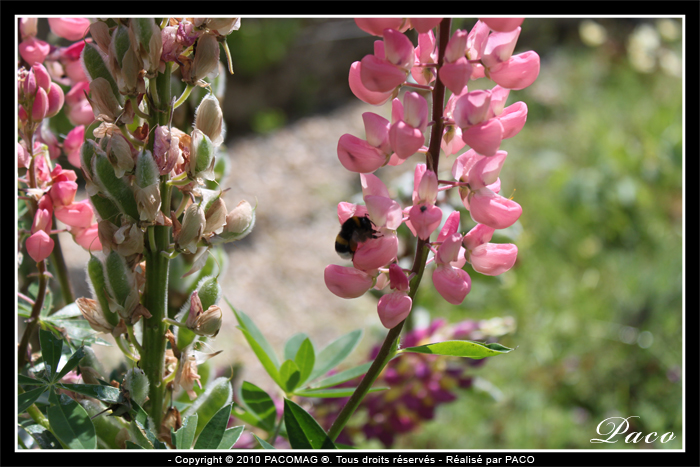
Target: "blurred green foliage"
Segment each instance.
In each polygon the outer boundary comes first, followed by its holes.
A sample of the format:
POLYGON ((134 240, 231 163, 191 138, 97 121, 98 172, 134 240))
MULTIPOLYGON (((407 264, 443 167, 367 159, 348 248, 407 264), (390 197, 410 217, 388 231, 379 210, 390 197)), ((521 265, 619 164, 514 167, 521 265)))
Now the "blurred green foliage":
MULTIPOLYGON (((490 449, 571 449, 682 448, 682 80, 656 69, 650 74, 632 69, 619 39, 611 38, 597 49, 574 45, 563 46, 542 57, 542 69, 537 82, 525 91, 511 92, 510 103, 523 99, 529 107, 528 121, 521 133, 501 146, 510 154, 501 174, 502 193, 524 206, 520 223, 495 235, 493 242, 516 243, 520 252, 515 268, 499 277, 480 276, 468 267, 473 289, 459 308, 448 304, 435 292, 429 279, 423 281, 416 305, 429 309, 433 317, 444 316, 451 322, 513 315, 519 327, 498 342, 518 349, 475 370, 475 375, 495 386, 498 391, 465 393, 456 402, 442 406, 434 422, 425 424, 421 432, 403 437, 395 448, 490 449), (590 444, 592 438, 607 438, 596 433, 597 425, 608 417, 631 417, 628 433, 674 432, 676 439, 665 444, 626 444, 622 435, 615 444, 590 444)), ((465 231, 475 225, 465 212, 461 218, 465 231)), ((536 20, 527 19, 524 27, 537 28, 536 20)), ((454 159, 441 162, 445 171, 454 159)))

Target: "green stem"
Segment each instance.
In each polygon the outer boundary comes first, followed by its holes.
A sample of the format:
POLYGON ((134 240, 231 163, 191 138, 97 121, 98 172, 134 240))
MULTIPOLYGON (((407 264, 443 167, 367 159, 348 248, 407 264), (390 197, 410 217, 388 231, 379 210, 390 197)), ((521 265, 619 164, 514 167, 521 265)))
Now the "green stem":
POLYGON ((191 93, 195 86, 193 85, 188 84, 182 94, 176 101, 173 107, 175 109, 176 109, 181 105, 184 103, 191 93))
MULTIPOLYGON (((54 266, 57 278, 59 282, 64 305, 67 305, 75 301, 75 299, 70 280, 67 268, 61 248, 59 237, 55 235, 54 242, 54 248, 51 254, 52 263, 54 266)), ((61 308, 57 306, 52 309, 49 314, 51 314, 61 308)), ((53 228, 56 229, 56 221, 54 217, 53 221, 54 225, 53 228)))
MULTIPOLYGON (((395 354, 399 337, 405 321, 390 329, 374 361, 351 397, 341 411, 329 430, 328 434, 332 441, 336 439, 362 401, 381 372, 395 354)), ((429 150, 426 156, 427 168, 437 173, 440 147, 444 125, 442 118, 444 110, 445 87, 438 79, 433 90, 433 123, 429 150)), ((410 289, 409 296, 413 302, 424 272, 428 250, 426 240, 418 239, 411 274, 415 275, 410 282, 410 289)), ((440 23, 438 35, 438 55, 436 75, 442 63, 448 41, 450 36, 451 18, 445 18, 440 23)))
POLYGON ((37 263, 39 279, 39 284, 37 297, 33 306, 30 318, 26 321, 27 325, 22 336, 18 350, 18 368, 21 369, 27 361, 27 350, 30 338, 31 338, 38 323, 41 310, 43 306, 48 282, 47 278, 45 261, 37 263))

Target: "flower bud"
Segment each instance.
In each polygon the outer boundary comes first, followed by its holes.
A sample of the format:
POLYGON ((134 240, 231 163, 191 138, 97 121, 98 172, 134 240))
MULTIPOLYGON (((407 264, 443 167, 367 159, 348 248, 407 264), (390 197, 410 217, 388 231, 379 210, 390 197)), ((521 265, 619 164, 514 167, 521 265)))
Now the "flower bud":
POLYGON ((96 301, 88 298, 76 298, 76 304, 84 317, 88 322, 92 329, 99 333, 111 333, 115 327, 109 323, 109 322, 105 316, 102 309, 98 306, 96 301))
POLYGON ((190 308, 188 318, 186 322, 186 327, 198 335, 212 337, 216 336, 220 329, 222 321, 222 312, 219 306, 215 305, 211 305, 206 311, 204 311, 196 289, 192 294, 190 302, 190 308))
POLYGON ((142 405, 148 399, 149 387, 149 381, 143 370, 139 368, 133 368, 128 370, 123 380, 122 387, 129 392, 129 397, 139 405, 142 405))
POLYGON ((196 52, 189 77, 184 80, 189 84, 194 84, 211 73, 218 70, 219 54, 219 46, 218 42, 214 36, 210 34, 205 34, 198 38, 196 52))
POLYGON ((135 173, 136 177, 136 184, 134 187, 134 193, 139 213, 140 219, 153 222, 155 219, 161 206, 161 200, 158 168, 155 161, 151 155, 151 151, 143 151, 138 154, 135 173))
POLYGON ((90 84, 90 96, 88 100, 93 110, 95 117, 102 115, 110 122, 114 122, 120 114, 122 110, 119 101, 115 96, 108 80, 101 78, 94 78, 90 84))
POLYGON ((43 120, 46 116, 48 111, 48 97, 46 91, 42 88, 39 87, 35 95, 34 100, 32 107, 32 120, 36 122, 43 120))
POLYGON ((51 253, 54 246, 54 242, 44 230, 39 230, 31 235, 26 241, 26 249, 31 258, 38 263, 46 259, 51 253))
POLYGON ((210 138, 212 144, 217 147, 223 143, 223 114, 218 99, 212 95, 207 95, 201 102, 195 113, 195 128, 201 131, 210 138))
POLYGON ((48 94, 47 92, 48 105, 46 117, 49 118, 57 115, 63 106, 65 98, 64 94, 62 90, 58 84, 52 82, 49 87, 48 94))
POLYGON ((224 36, 229 35, 232 31, 240 29, 241 18, 209 18, 206 25, 209 30, 219 35, 224 36))
POLYGON ((255 223, 255 212, 251 205, 246 200, 242 200, 226 217, 226 224, 224 228, 223 234, 229 234, 229 238, 236 240, 242 239, 250 233, 255 223))
POLYGON ((160 29, 153 18, 132 18, 130 22, 129 33, 134 50, 137 51, 144 64, 144 67, 149 74, 153 73, 158 69, 163 48, 162 38, 160 29))
POLYGON ((227 212, 225 203, 222 198, 217 198, 212 204, 206 212, 205 216, 206 220, 206 225, 203 233, 217 232, 225 225, 227 212))
POLYGON ((134 159, 132 155, 131 147, 129 143, 121 134, 114 133, 109 141, 110 151, 108 155, 114 167, 115 175, 118 178, 122 178, 125 172, 131 172, 134 167, 134 159))

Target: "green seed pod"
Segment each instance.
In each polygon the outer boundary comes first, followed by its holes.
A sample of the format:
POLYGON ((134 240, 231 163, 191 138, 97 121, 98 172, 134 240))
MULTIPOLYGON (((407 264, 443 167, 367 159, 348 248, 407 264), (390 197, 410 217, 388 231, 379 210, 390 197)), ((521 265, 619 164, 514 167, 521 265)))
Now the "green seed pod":
POLYGON ((137 158, 135 175, 136 177, 136 183, 140 188, 145 188, 160 181, 159 170, 157 165, 150 151, 146 150, 139 153, 137 158))
POLYGON ((190 157, 196 161, 195 167, 190 169, 194 176, 195 175, 206 170, 211 166, 216 152, 216 149, 209 137, 200 130, 196 129, 192 132, 192 137, 190 157))
POLYGON ((101 77, 107 80, 117 100, 123 104, 123 100, 119 92, 117 84, 114 78, 109 71, 106 56, 103 55, 96 44, 87 42, 81 54, 81 60, 83 67, 91 81, 101 77))
POLYGON ((101 189, 103 193, 112 199, 122 212, 131 217, 133 221, 138 220, 139 216, 137 205, 133 192, 127 181, 122 178, 117 178, 112 165, 108 158, 101 154, 95 153, 93 160, 93 165, 94 181, 101 189))
POLYGON ((115 251, 111 251, 107 257, 105 263, 105 268, 107 280, 112 293, 112 296, 118 305, 124 307, 130 295, 134 289, 133 273, 127 266, 125 259, 115 251))
POLYGON ((216 277, 210 276, 202 279, 199 283, 197 287, 198 294, 204 310, 208 309, 211 306, 217 304, 221 297, 222 293, 221 287, 216 277))
POLYGON ((194 413, 198 413, 198 422, 195 434, 196 438, 201 432, 206 425, 217 412, 232 401, 233 393, 230 382, 226 377, 219 377, 213 381, 206 389, 204 393, 197 398, 182 414, 183 418, 194 413))
POLYGON ((120 69, 123 67, 123 59, 131 45, 129 38, 128 28, 120 24, 113 32, 112 39, 110 47, 118 64, 120 69))
POLYGON ((123 449, 123 441, 121 448, 119 444, 118 437, 121 430, 124 430, 126 425, 121 417, 114 417, 103 414, 99 415, 104 409, 96 400, 87 399, 80 401, 80 403, 92 419, 93 424, 98 437, 98 448, 117 449, 123 449))
POLYGON ((117 326, 119 322, 119 316, 110 310, 107 298, 107 288, 104 269, 102 261, 94 255, 91 255, 87 265, 87 270, 92 288, 93 295, 98 303, 107 321, 113 326, 117 326))
POLYGON ((139 368, 133 368, 128 370, 123 381, 123 387, 129 391, 130 398, 135 401, 141 407, 148 397, 149 387, 149 381, 145 374, 145 372, 139 368))

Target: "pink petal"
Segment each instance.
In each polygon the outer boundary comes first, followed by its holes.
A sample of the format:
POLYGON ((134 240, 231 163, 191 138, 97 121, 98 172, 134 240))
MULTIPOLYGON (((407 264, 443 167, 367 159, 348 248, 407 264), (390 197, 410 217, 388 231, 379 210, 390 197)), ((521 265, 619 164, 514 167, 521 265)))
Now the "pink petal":
POLYGON ((495 229, 504 229, 514 224, 518 219, 522 213, 522 207, 516 202, 499 195, 487 188, 482 188, 472 193, 469 200, 470 209, 470 213, 473 220, 478 223, 484 224, 495 229))
POLYGON ((437 238, 436 242, 442 242, 449 236, 459 231, 460 227, 460 211, 453 211, 448 217, 445 222, 437 238))
POLYGON ((356 298, 361 296, 371 288, 373 284, 373 278, 363 271, 350 267, 346 267, 335 265, 328 265, 324 271, 324 280, 327 287, 334 294, 342 298, 356 298))
POLYGON ((89 18, 49 18, 48 20, 51 31, 55 34, 70 41, 76 41, 83 38, 88 31, 90 24, 89 18))
POLYGON ((365 88, 371 92, 378 92, 382 93, 391 92, 405 81, 407 73, 394 65, 373 55, 367 55, 361 60, 360 77, 361 81, 365 88))
POLYGON ((406 159, 416 153, 424 145, 425 138, 422 132, 417 128, 411 126, 402 120, 391 125, 389 133, 389 137, 392 148, 400 159, 406 159))
POLYGON ((42 261, 50 255, 54 246, 54 242, 44 230, 39 230, 30 236, 26 241, 26 245, 27 251, 31 258, 37 263, 42 261))
POLYGON ((379 317, 383 326, 389 329, 393 328, 406 319, 411 310, 412 304, 412 299, 407 296, 405 292, 393 292, 395 293, 384 294, 379 300, 377 308, 379 317))
POLYGON ((489 70, 489 77, 496 83, 505 88, 516 90, 520 90, 532 84, 536 79, 539 74, 540 66, 540 57, 535 51, 529 51, 512 57, 507 61, 496 65, 489 70))
POLYGON ((398 251, 398 238, 394 235, 385 235, 376 239, 371 239, 359 245, 353 257, 353 265, 357 268, 366 271, 377 269, 385 266, 395 259, 398 251))
POLYGON ((372 105, 380 105, 386 103, 392 96, 393 90, 386 92, 374 92, 367 89, 362 82, 361 77, 361 62, 357 61, 352 64, 349 73, 349 87, 355 96, 362 101, 372 105))
POLYGON ((32 37, 21 42, 18 47, 19 49, 19 53, 26 62, 31 64, 36 63, 42 63, 50 51, 50 46, 48 43, 32 37))
POLYGON ((89 251, 98 251, 102 250, 102 246, 98 236, 98 224, 95 223, 86 228, 80 228, 74 229, 70 232, 74 235, 74 239, 77 244, 89 251))
POLYGON ((483 224, 478 224, 468 232, 463 239, 463 245, 467 250, 471 251, 480 245, 488 243, 491 239, 495 229, 483 224))
POLYGON ((412 206, 409 212, 409 218, 416 236, 421 239, 427 240, 430 236, 439 226, 442 219, 442 213, 441 209, 434 205, 426 204, 412 206))
POLYGON ((524 18, 479 18, 479 20, 485 23, 488 27, 494 31, 501 32, 507 32, 512 31, 519 27, 523 23, 524 18))
POLYGON ((507 271, 513 267, 517 258, 518 247, 513 244, 501 244, 487 243, 477 247, 471 252, 469 260, 475 271, 485 275, 495 276, 507 271))
POLYGON ((464 56, 452 63, 446 63, 439 69, 439 77, 442 83, 451 91, 455 94, 459 94, 467 84, 472 71, 472 66, 464 56))
POLYGON ((383 31, 385 57, 386 61, 397 67, 407 70, 413 65, 414 57, 414 48, 412 43, 408 37, 402 33, 392 28, 388 28, 383 31))
POLYGON ((466 296, 470 292, 471 286, 471 279, 467 272, 461 269, 457 269, 447 265, 440 265, 434 270, 432 275, 433 283, 436 289, 445 300, 452 304, 456 305, 461 304, 466 296))
POLYGON ((65 224, 72 227, 89 227, 92 223, 93 215, 93 211, 91 206, 87 200, 86 201, 70 204, 72 205, 57 207, 54 212, 56 218, 65 224))
POLYGON ((481 57, 482 64, 488 68, 495 66, 499 63, 504 62, 510 59, 518 39, 521 30, 518 26, 515 30, 507 32, 494 32, 489 35, 481 57))
POLYGON ((410 18, 410 23, 413 28, 420 34, 427 33, 433 29, 434 27, 438 26, 442 19, 443 18, 410 18))
POLYGON ((404 25, 404 32, 408 27, 403 18, 355 18, 356 25, 362 30, 370 34, 382 37, 384 29, 390 28, 393 29, 400 30, 401 26, 404 25))
POLYGON ((363 173, 369 173, 374 171, 385 164, 387 159, 386 155, 379 149, 371 145, 366 141, 349 134, 344 134, 339 138, 337 150, 338 157, 342 165, 347 169, 354 172, 363 173))
POLYGON ((494 118, 484 123, 473 126, 463 131, 462 137, 463 141, 476 151, 479 154, 485 156, 493 156, 500 146, 503 132, 503 127, 500 121, 494 118))

